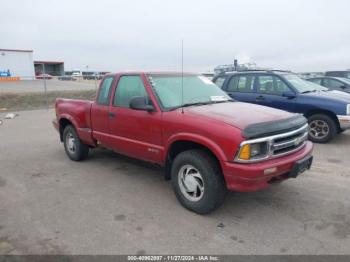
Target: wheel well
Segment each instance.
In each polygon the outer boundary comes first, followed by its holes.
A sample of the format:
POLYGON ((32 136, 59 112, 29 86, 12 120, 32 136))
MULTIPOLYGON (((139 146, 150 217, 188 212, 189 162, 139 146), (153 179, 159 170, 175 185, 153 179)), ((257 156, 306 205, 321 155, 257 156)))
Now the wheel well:
POLYGON ((60 119, 59 124, 59 129, 60 139, 62 143, 63 141, 63 132, 66 127, 66 126, 71 125, 73 126, 72 122, 65 118, 61 118, 63 119, 60 119))
POLYGON ((183 140, 180 141, 177 141, 173 143, 170 147, 168 151, 167 156, 165 167, 165 177, 168 181, 171 177, 171 166, 173 161, 178 154, 185 151, 193 149, 198 149, 202 150, 212 157, 217 164, 220 169, 222 171, 219 159, 216 156, 210 149, 203 145, 195 142, 183 140))
POLYGON ((339 121, 337 117, 333 112, 325 110, 317 109, 309 111, 303 115, 307 118, 308 118, 313 115, 318 114, 323 114, 328 116, 333 120, 337 127, 337 131, 339 132, 341 130, 339 121))

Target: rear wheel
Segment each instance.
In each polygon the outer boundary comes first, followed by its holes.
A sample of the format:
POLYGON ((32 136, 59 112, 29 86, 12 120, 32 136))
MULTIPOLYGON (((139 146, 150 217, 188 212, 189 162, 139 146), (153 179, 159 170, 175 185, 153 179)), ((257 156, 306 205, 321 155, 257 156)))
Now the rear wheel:
POLYGON ((213 158, 205 152, 201 150, 189 150, 181 153, 176 157, 172 165, 171 172, 172 185, 177 198, 182 205, 186 208, 197 213, 202 214, 208 213, 220 206, 223 202, 227 191, 223 176, 219 166, 213 158))
POLYGON ((85 159, 88 157, 89 149, 88 145, 84 144, 79 138, 77 133, 75 129, 72 125, 68 125, 64 130, 63 135, 63 140, 66 153, 71 160, 76 161, 80 161, 85 159))
POLYGON ((332 118, 327 115, 323 114, 316 114, 314 115, 313 115, 308 118, 309 128, 309 139, 314 142, 317 143, 326 143, 330 141, 337 133, 337 128, 336 124, 332 118))

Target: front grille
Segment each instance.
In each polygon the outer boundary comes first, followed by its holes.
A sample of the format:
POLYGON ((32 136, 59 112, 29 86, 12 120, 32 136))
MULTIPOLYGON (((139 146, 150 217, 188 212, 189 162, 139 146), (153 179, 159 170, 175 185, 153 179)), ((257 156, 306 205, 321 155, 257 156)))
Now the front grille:
POLYGON ((252 163, 283 156, 297 151, 301 149, 305 145, 308 138, 308 124, 307 124, 294 130, 283 133, 277 134, 271 136, 263 137, 255 139, 243 141, 240 146, 235 157, 235 161, 241 163, 252 163), (238 158, 242 147, 247 144, 258 144, 265 145, 267 149, 266 153, 247 160, 238 158))
POLYGON ((294 132, 293 131, 285 134, 280 134, 270 141, 270 154, 273 156, 279 156, 287 154, 295 151, 304 146, 306 141, 308 137, 308 128, 306 124, 304 127, 294 132))

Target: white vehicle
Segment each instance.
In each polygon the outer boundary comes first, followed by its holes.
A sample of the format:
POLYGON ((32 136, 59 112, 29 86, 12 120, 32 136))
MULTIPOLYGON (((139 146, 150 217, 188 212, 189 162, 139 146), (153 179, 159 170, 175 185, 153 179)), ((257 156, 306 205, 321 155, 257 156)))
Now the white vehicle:
POLYGON ((82 71, 79 69, 73 69, 72 72, 72 77, 82 77, 82 71))

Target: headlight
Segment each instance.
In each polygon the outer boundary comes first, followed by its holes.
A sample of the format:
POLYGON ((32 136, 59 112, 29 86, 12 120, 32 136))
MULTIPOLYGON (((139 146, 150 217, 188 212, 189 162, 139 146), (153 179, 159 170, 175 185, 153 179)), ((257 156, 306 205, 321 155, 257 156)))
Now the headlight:
POLYGON ((262 159, 266 157, 268 152, 268 147, 267 142, 260 142, 262 143, 243 144, 240 149, 235 159, 236 161, 240 162, 262 159))
POLYGON ((347 115, 350 115, 350 104, 347 104, 347 108, 346 111, 347 115))

